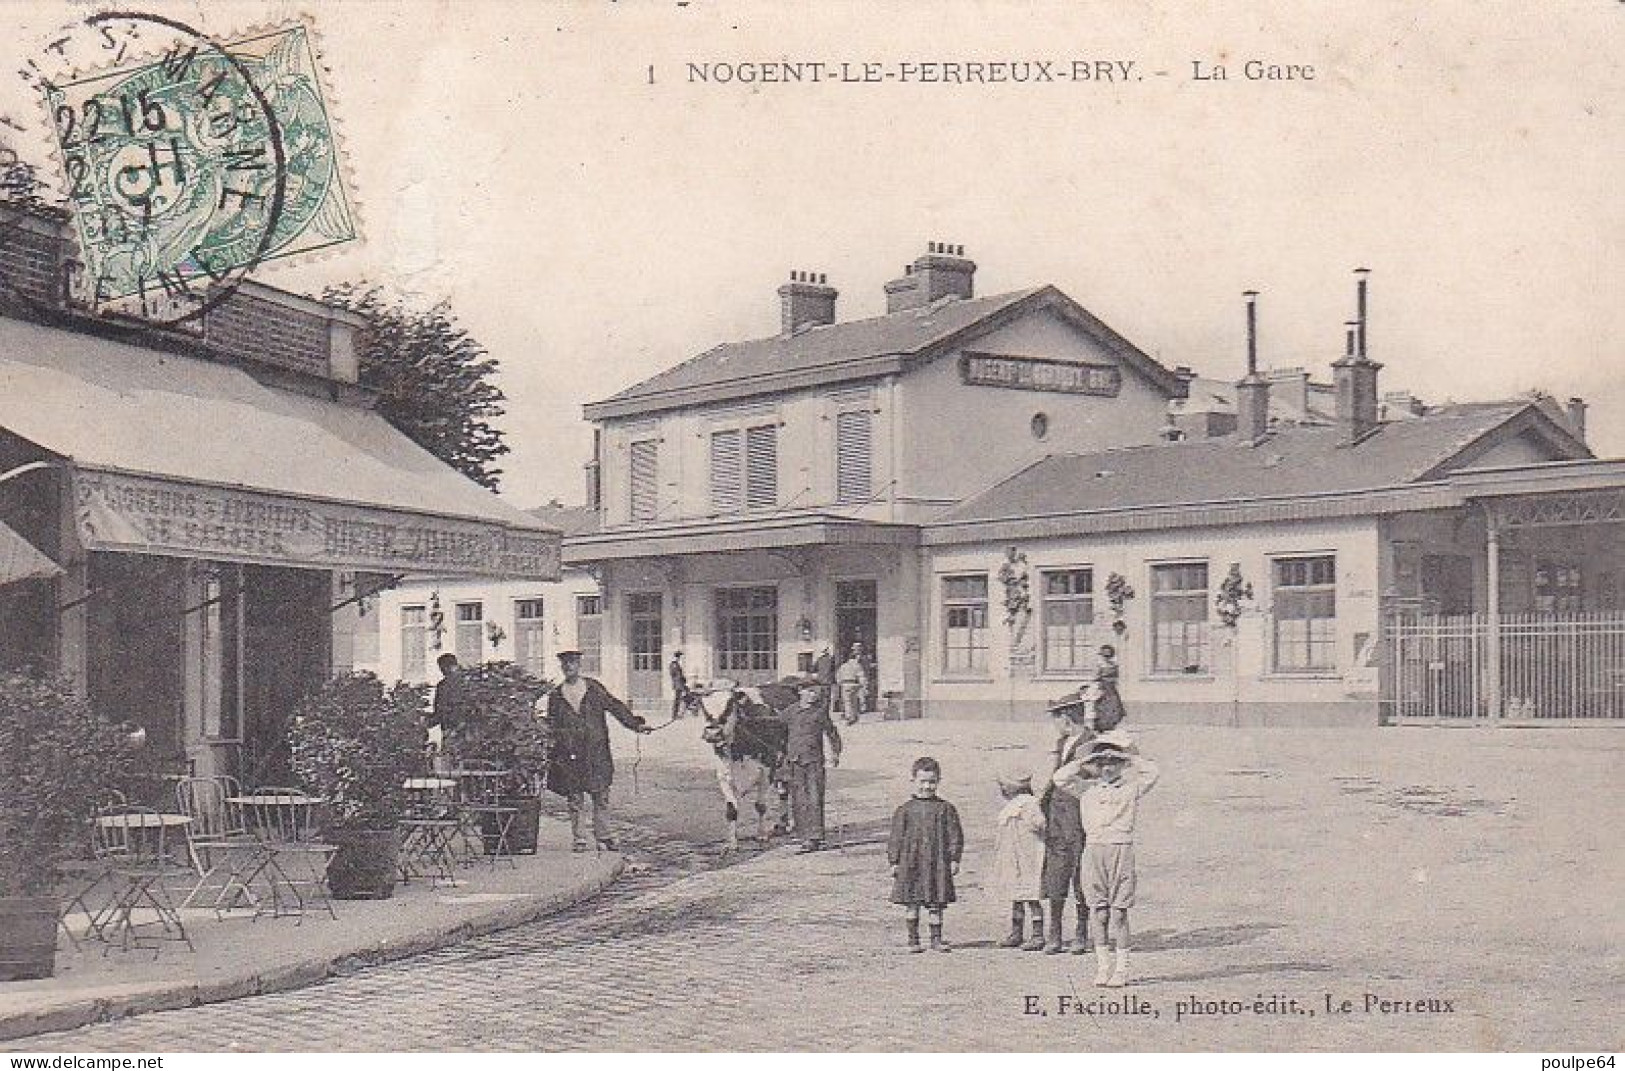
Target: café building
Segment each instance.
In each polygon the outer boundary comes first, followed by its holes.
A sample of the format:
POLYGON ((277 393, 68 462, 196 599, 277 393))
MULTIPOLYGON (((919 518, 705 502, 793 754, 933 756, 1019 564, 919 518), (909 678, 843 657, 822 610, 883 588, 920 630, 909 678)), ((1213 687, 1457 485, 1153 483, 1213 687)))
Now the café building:
POLYGON ((186 329, 93 317, 68 298, 69 248, 61 220, 37 214, 11 217, 0 247, 0 592, 0 668, 60 671, 81 685, 99 712, 146 730, 146 761, 165 770, 233 774, 250 783, 282 783, 288 776, 284 728, 300 695, 331 673, 352 666, 355 626, 382 590, 410 574, 548 580, 559 576, 559 533, 448 467, 385 421, 359 377, 360 318, 299 295, 249 282, 186 329))

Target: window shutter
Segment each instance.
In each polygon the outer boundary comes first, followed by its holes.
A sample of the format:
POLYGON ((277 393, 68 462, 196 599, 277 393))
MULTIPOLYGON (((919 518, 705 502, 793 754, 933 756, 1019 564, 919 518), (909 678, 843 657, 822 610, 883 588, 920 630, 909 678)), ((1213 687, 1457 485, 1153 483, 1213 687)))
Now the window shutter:
POLYGON ((743 504, 743 478, 741 445, 742 433, 737 429, 713 432, 711 439, 711 497, 713 510, 722 513, 739 511, 743 504))
POLYGON ((838 413, 836 421, 836 467, 837 501, 843 503, 864 502, 871 496, 871 458, 872 442, 871 415, 868 410, 854 410, 838 413))
POLYGON ((633 442, 630 446, 630 513, 633 520, 651 519, 655 517, 657 503, 658 443, 655 439, 633 442))
POLYGON ((746 473, 745 503, 748 508, 762 508, 774 506, 777 502, 777 428, 774 424, 748 428, 745 435, 746 473))

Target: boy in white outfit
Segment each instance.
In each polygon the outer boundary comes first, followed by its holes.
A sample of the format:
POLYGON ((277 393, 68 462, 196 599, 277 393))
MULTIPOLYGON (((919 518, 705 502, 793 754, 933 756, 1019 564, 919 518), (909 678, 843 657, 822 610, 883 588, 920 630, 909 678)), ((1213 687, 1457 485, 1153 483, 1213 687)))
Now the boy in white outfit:
POLYGON ((1155 764, 1137 754, 1137 748, 1126 734, 1106 733, 1092 742, 1087 755, 1064 765, 1054 773, 1054 784, 1079 797, 1079 807, 1086 838, 1081 866, 1083 887, 1091 912, 1090 927, 1097 958, 1096 985, 1118 987, 1127 985, 1129 938, 1128 908, 1133 907, 1136 881, 1133 842, 1140 798, 1151 789, 1160 775, 1155 764), (1115 950, 1115 966, 1108 945, 1108 931, 1115 950))

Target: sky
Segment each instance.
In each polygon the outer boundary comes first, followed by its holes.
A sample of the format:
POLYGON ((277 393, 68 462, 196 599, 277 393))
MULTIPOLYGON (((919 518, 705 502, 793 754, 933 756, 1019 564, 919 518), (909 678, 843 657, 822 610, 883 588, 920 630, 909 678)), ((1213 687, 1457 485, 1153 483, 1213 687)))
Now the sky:
MULTIPOLYGON (((776 289, 794 269, 824 272, 838 289, 841 320, 883 313, 882 285, 935 240, 965 245, 982 295, 1052 282, 1163 363, 1231 379, 1244 371, 1243 290, 1259 290, 1261 361, 1328 376, 1354 308, 1352 268, 1371 268, 1370 351, 1386 389, 1410 389, 1428 401, 1493 399, 1536 388, 1589 401, 1592 447, 1603 456, 1625 455, 1625 353, 1617 314, 1625 288, 1625 98, 1620 3, 1254 3, 1229 5, 981 0, 864 4, 377 2, 141 4, 221 39, 307 11, 313 17, 363 238, 322 258, 265 267, 263 282, 311 293, 341 279, 381 281, 426 305, 443 299, 501 363, 508 403, 504 493, 519 505, 580 502, 591 435, 580 408, 725 340, 773 335, 779 326, 776 289), (1066 77, 1049 83, 920 84, 925 64, 1041 60, 1066 77), (823 62, 822 82, 718 84, 716 64, 823 62), (1073 63, 1099 64, 1132 62, 1128 82, 1072 81, 1073 63), (1247 80, 1245 61, 1313 68, 1313 80, 1247 80), (893 79, 840 81, 841 63, 856 78, 870 62, 893 79)), ((0 2, 0 72, 22 64, 92 8, 80 2, 0 2)), ((0 134, 26 153, 45 126, 44 108, 22 79, 0 74, 0 134)))

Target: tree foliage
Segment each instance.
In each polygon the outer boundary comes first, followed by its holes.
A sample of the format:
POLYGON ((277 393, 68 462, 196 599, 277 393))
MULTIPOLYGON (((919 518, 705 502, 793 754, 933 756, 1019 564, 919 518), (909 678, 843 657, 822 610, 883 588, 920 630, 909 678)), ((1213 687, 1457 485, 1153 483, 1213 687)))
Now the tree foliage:
POLYGON ((496 491, 502 471, 495 462, 510 450, 494 422, 504 414, 505 396, 493 381, 499 366, 483 345, 461 326, 445 301, 422 311, 375 285, 350 283, 328 288, 323 297, 326 302, 362 315, 369 323, 361 347, 361 382, 380 393, 379 411, 389 422, 421 446, 481 485, 496 491))
POLYGON ((125 730, 99 718, 66 678, 0 674, 0 896, 40 896, 52 889, 55 863, 82 853, 89 845, 89 822, 93 814, 124 782, 132 767, 125 730))
POLYGON ((327 801, 333 827, 341 830, 392 829, 405 812, 406 800, 404 781, 423 765, 428 686, 398 682, 388 688, 371 672, 339 674, 297 702, 289 731, 292 765, 302 787, 327 801))

